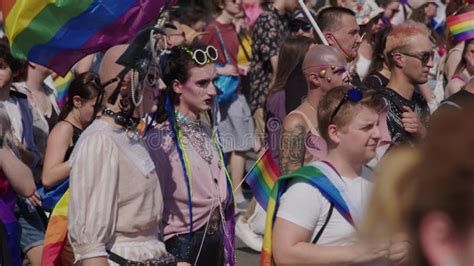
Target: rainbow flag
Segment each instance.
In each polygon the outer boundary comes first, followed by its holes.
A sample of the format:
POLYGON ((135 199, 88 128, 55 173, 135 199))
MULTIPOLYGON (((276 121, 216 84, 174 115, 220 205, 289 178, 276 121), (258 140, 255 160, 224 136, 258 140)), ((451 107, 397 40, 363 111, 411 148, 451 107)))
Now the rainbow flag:
POLYGON ((448 27, 456 42, 459 43, 469 39, 474 38, 474 10, 466 13, 454 16, 448 17, 447 22, 448 27))
POLYGON ((278 167, 274 161, 268 148, 264 152, 248 172, 244 178, 250 187, 252 191, 254 196, 259 204, 265 209, 267 209, 268 202, 273 188, 276 181, 280 175, 280 171, 278 167))
POLYGON ((275 219, 279 204, 279 200, 282 194, 286 189, 287 185, 290 180, 294 180, 296 182, 307 182, 319 190, 324 197, 334 204, 334 206, 349 223, 353 224, 353 220, 348 206, 338 189, 334 186, 325 173, 317 167, 311 166, 304 166, 290 174, 280 177, 275 184, 268 202, 266 222, 262 250, 260 258, 260 266, 273 266, 272 251, 273 223, 275 219))
POLYGON ((82 58, 89 54, 104 50, 114 45, 125 43, 133 37, 145 26, 156 19, 167 0, 21 0, 3 0, 1 5, 5 21, 5 31, 10 43, 12 52, 16 57, 27 60, 46 66, 62 76, 66 75, 73 65, 82 58))
POLYGON ((73 80, 74 79, 74 75, 72 71, 69 71, 64 77, 58 76, 54 79, 54 83, 57 93, 57 100, 56 98, 57 103, 60 108, 66 103, 67 99, 68 90, 69 86, 73 80))
POLYGON ((47 228, 45 235, 43 251, 42 258, 42 266, 48 266, 59 265, 59 260, 61 253, 63 247, 66 240, 68 229, 67 220, 68 212, 69 194, 69 190, 67 190, 55 207, 52 212, 47 228))

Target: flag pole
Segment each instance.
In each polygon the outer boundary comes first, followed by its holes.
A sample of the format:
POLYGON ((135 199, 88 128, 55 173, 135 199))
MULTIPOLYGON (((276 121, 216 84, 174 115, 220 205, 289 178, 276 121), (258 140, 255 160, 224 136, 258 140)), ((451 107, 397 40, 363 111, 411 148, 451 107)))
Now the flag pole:
POLYGON ((269 148, 264 148, 265 150, 258 158, 252 166, 247 172, 247 173, 243 178, 242 180, 234 190, 233 193, 235 193, 242 185, 246 180, 249 174, 256 166, 259 161, 269 150, 269 148))
POLYGON ((310 12, 306 5, 305 6, 304 0, 298 0, 299 4, 304 12, 306 16, 312 25, 324 45, 329 45, 324 35, 317 24, 310 12))

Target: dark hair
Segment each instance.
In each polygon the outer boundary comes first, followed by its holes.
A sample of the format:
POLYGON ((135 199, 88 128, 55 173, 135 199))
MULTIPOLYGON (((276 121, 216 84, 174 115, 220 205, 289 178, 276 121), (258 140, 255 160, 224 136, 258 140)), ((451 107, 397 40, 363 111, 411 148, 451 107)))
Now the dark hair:
POLYGON ((375 1, 377 5, 383 8, 387 6, 391 3, 400 3, 400 0, 377 0, 375 1))
POLYGON ((205 11, 201 8, 196 6, 183 10, 182 14, 179 18, 179 22, 186 25, 191 26, 195 23, 201 20, 206 20, 206 15, 205 11))
MULTIPOLYGON (((172 87, 174 81, 176 80, 184 84, 189 78, 189 71, 194 67, 199 67, 200 65, 195 62, 192 57, 185 50, 195 51, 196 49, 206 50, 206 46, 199 43, 194 43, 190 45, 186 45, 176 46, 171 49, 170 54, 166 55, 162 75, 162 79, 167 87, 165 93, 161 93, 159 101, 161 103, 165 103, 166 97, 170 97, 171 102, 174 106, 179 103, 179 96, 174 91, 172 87)), ((158 106, 157 116, 157 120, 160 124, 168 119, 164 104, 158 106)))
POLYGON ((392 27, 386 27, 375 34, 374 39, 373 56, 371 64, 370 64, 367 77, 381 70, 383 67, 384 62, 385 58, 384 53, 386 41, 388 36, 392 30, 392 27))
POLYGON ((340 27, 340 22, 342 15, 356 16, 355 15, 357 14, 351 10, 347 8, 335 6, 330 6, 319 11, 316 18, 316 22, 322 31, 333 31, 338 30, 336 29, 340 27))
POLYGON ((1 44, 0 42, 0 59, 4 60, 9 66, 10 68, 14 74, 21 70, 24 64, 23 62, 15 58, 14 58, 8 45, 8 44, 2 42, 1 44))
POLYGON ((474 38, 473 38, 466 40, 464 43, 464 48, 463 50, 461 59, 455 70, 454 75, 459 75, 466 67, 466 62, 467 64, 465 57, 466 55, 469 51, 469 45, 474 44, 474 38))
POLYGON ((214 7, 217 12, 221 12, 223 9, 219 6, 224 5, 225 5, 225 0, 212 0, 212 3, 214 7))
POLYGON ((79 96, 82 100, 86 101, 91 100, 98 96, 103 90, 102 86, 100 84, 100 80, 98 75, 94 72, 86 72, 80 74, 76 76, 70 85, 68 89, 68 93, 66 103, 62 106, 61 111, 59 117, 59 121, 64 120, 67 116, 74 108, 74 104, 73 100, 74 96, 79 96))
POLYGON ((291 74, 296 70, 302 71, 301 67, 306 54, 308 50, 311 45, 316 43, 315 39, 304 36, 288 36, 283 42, 279 51, 278 60, 278 64, 277 69, 275 75, 275 80, 269 90, 267 98, 276 92, 282 89, 286 84, 291 74))

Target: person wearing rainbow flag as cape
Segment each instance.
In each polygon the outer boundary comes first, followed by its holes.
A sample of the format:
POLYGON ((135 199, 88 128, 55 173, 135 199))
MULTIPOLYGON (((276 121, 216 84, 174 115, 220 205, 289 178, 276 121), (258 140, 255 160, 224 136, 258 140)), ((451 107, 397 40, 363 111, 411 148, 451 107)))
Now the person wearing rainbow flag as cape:
POLYGON ((164 239, 168 251, 175 256, 179 265, 227 265, 234 266, 234 201, 232 193, 232 181, 226 168, 216 126, 217 114, 216 88, 212 82, 217 73, 214 63, 218 56, 215 47, 197 44, 189 46, 176 46, 171 49, 162 76, 167 88, 161 96, 157 119, 158 125, 146 133, 147 147, 156 167, 163 191, 164 208, 163 213, 164 239), (211 126, 206 120, 205 114, 210 111, 211 115, 211 126))
POLYGON ((318 123, 321 135, 327 143, 328 147, 327 155, 323 159, 304 166, 290 174, 280 177, 274 187, 267 209, 268 214, 260 265, 271 265, 274 260, 278 264, 290 265, 303 264, 321 264, 328 265, 363 264, 382 259, 389 260, 396 263, 403 262, 406 256, 406 246, 398 244, 395 246, 385 243, 370 245, 358 242, 355 236, 357 226, 363 214, 372 186, 370 179, 371 170, 365 166, 375 155, 377 145, 382 136, 378 126, 379 116, 383 108, 383 102, 374 91, 365 91, 345 86, 332 88, 321 100, 318 107, 318 123))

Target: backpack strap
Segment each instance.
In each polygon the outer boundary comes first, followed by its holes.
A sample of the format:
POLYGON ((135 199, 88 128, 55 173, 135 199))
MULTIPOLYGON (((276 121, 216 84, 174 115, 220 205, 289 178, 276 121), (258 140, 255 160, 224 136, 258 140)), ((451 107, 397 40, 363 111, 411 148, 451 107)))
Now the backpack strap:
POLYGON ((222 50, 223 48, 224 57, 225 55, 226 64, 231 64, 230 58, 227 52, 227 49, 226 49, 223 37, 219 28, 216 24, 215 26, 215 29, 219 39, 222 50))
POLYGON ((312 242, 314 244, 318 243, 317 242, 320 238, 328 223, 332 215, 334 207, 334 205, 331 201, 330 204, 330 208, 328 212, 328 214, 325 221, 323 225, 315 237, 312 242))

